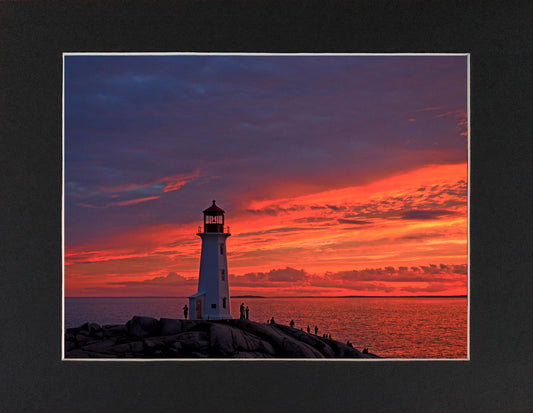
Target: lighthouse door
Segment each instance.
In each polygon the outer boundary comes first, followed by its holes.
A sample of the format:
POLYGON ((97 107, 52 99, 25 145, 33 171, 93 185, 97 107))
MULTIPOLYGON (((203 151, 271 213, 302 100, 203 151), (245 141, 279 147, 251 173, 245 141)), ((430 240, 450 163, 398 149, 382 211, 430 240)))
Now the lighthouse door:
POLYGON ((202 301, 200 298, 196 298, 195 303, 196 301, 196 319, 201 319, 202 317, 202 301))

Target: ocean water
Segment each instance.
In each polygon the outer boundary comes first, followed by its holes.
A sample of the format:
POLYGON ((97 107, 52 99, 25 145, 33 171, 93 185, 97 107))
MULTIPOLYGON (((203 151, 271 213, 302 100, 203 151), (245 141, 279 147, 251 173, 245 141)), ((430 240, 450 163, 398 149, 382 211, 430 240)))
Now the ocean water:
MULTIPOLYGON (((396 358, 421 358, 438 359, 449 358, 458 359, 467 357, 467 298, 462 297, 444 298, 439 297, 431 298, 410 297, 406 298, 353 298, 232 298, 231 309, 234 318, 239 317, 239 306, 242 302, 250 308, 249 318, 253 321, 266 323, 273 316, 276 322, 289 325, 290 320, 294 320, 296 328, 301 328, 305 331, 308 325, 314 333, 314 327, 318 326, 318 335, 331 334, 332 338, 344 342, 351 341, 356 349, 362 350, 365 346, 371 352, 383 357, 396 358)), ((185 298, 76 298, 66 297, 65 302, 65 328, 76 327, 88 321, 104 324, 123 324, 135 315, 150 316, 156 318, 183 318, 183 306, 189 301, 185 298)))

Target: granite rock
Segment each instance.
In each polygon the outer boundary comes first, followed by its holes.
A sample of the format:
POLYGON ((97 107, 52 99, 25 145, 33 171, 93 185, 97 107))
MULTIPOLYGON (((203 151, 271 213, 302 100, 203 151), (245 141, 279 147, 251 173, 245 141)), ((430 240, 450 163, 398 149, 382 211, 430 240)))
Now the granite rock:
POLYGON ((280 324, 263 324, 245 320, 219 320, 215 321, 195 320, 183 320, 163 318, 159 320, 151 317, 134 316, 126 325, 106 325, 102 327, 95 323, 87 323, 77 328, 68 328, 65 333, 65 358, 85 359, 96 358, 156 358, 160 359, 201 358, 376 358, 375 354, 364 354, 345 344, 311 334, 280 324))

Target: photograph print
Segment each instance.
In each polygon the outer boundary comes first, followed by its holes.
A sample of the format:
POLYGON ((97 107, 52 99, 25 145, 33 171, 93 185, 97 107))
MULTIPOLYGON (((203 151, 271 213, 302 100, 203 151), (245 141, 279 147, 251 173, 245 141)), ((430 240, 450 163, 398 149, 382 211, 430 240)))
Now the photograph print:
POLYGON ((63 360, 129 360, 156 359, 182 361, 223 359, 364 361, 395 360, 469 360, 468 178, 469 174, 469 54, 216 54, 194 53, 133 54, 65 53, 63 59, 64 137, 63 218, 63 360))

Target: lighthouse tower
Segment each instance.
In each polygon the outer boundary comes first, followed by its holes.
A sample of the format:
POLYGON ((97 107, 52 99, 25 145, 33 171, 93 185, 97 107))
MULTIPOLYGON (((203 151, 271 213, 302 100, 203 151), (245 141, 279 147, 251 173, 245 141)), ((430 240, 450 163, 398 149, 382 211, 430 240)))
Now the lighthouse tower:
POLYGON ((204 223, 203 228, 199 226, 197 235, 202 239, 202 244, 198 288, 198 292, 189 297, 190 318, 210 320, 217 319, 231 319, 227 264, 226 245, 226 239, 230 236, 229 227, 224 228, 224 211, 216 205, 214 199, 212 206, 203 211, 204 217, 204 223))

